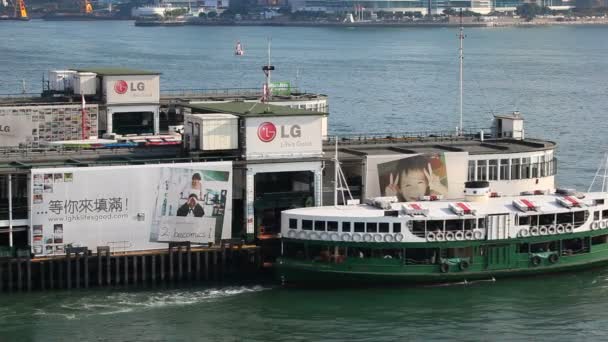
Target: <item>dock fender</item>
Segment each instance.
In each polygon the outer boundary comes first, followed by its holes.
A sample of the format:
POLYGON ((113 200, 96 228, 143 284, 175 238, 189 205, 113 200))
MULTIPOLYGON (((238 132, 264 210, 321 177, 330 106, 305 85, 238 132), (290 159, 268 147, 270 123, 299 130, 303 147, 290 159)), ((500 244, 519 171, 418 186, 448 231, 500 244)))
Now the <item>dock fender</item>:
POLYGON ((396 233, 398 234, 395 234, 395 240, 399 242, 402 241, 403 241, 404 237, 404 235, 400 233, 396 233))
POLYGON ((459 264, 459 267, 461 271, 465 271, 469 268, 470 264, 468 260, 461 260, 459 264))
POLYGON ((465 232, 465 239, 468 240, 472 240, 474 236, 473 232, 469 230, 465 232))
POLYGON ((298 233, 294 230, 290 230, 289 232, 288 230, 287 236, 290 238, 295 238, 297 234, 298 233))
POLYGON ((329 240, 329 234, 327 232, 323 232, 321 233, 320 234, 320 239, 325 241, 329 240))
POLYGON ((560 224, 558 226, 557 224, 556 232, 559 234, 563 234, 565 231, 565 229, 564 225, 560 224))
POLYGON ((382 242, 383 240, 383 238, 381 234, 374 234, 373 236, 373 240, 376 242, 382 242))
POLYGON ((558 262, 559 260, 559 255, 554 253, 555 254, 551 254, 548 258, 549 262, 553 264, 558 262))
POLYGON ((474 238, 477 240, 479 240, 483 238, 483 232, 479 230, 478 230, 474 232, 474 238))
POLYGON ((574 229, 572 224, 568 223, 565 227, 565 232, 568 233, 573 233, 573 229, 574 229))
POLYGON ((455 236, 453 232, 446 232, 445 235, 445 240, 448 241, 453 241, 455 240, 455 236))
POLYGON ((541 226, 539 229, 539 234, 542 235, 547 235, 548 231, 548 230, 547 226, 541 226))
POLYGON ((334 232, 330 234, 330 239, 333 241, 339 241, 340 239, 340 238, 339 234, 334 232))
POLYGON ((556 234, 556 227, 557 226, 554 225, 550 226, 547 230, 549 235, 553 235, 556 234))
POLYGON ((528 229, 524 228, 523 228, 519 230, 518 235, 520 238, 524 238, 529 236, 529 232, 528 229))
POLYGON ((349 233, 343 233, 341 236, 342 241, 351 241, 351 237, 349 233))
POLYGON ((371 234, 367 233, 363 235, 363 241, 366 242, 372 242, 373 240, 373 238, 371 234))
POLYGON ((362 238, 360 234, 356 233, 355 232, 352 236, 352 240, 355 242, 361 242, 362 240, 362 238))
POLYGON ((389 234, 385 234, 387 235, 384 235, 384 241, 387 242, 393 242, 394 238, 393 235, 389 234))
POLYGON ((435 233, 436 242, 437 241, 444 241, 444 239, 445 237, 443 232, 439 232, 435 233))
POLYGON ((459 231, 455 233, 455 239, 459 241, 465 240, 464 239, 464 235, 465 235, 463 231, 459 231))
POLYGON ((539 234, 539 228, 537 227, 531 227, 530 230, 530 235, 533 236, 538 236, 539 234))
POLYGON ((541 264, 542 260, 540 256, 536 255, 533 255, 530 260, 533 266, 537 266, 541 264))
POLYGON ((606 228, 608 224, 607 220, 602 220, 601 222, 600 220, 599 226, 601 229, 605 229, 606 228))

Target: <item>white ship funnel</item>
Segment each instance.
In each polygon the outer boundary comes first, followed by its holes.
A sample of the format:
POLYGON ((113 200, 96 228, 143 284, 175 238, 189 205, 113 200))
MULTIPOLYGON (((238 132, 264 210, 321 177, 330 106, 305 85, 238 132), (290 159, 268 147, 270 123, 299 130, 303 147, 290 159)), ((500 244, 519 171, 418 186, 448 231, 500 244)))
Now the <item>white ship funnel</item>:
POLYGON ((465 183, 465 191, 464 189, 465 196, 465 200, 471 202, 485 202, 488 200, 490 191, 489 190, 489 182, 485 181, 469 181, 465 183))

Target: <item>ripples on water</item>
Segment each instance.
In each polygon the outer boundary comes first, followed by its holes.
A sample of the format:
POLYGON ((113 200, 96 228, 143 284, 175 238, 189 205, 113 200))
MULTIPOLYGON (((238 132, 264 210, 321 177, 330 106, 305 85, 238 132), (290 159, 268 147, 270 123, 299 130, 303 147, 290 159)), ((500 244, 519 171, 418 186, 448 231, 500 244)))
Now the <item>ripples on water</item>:
MULTIPOLYGON (((101 290, 20 294, 0 297, 0 341, 106 340, 111 341, 188 341, 223 340, 287 341, 502 340, 603 340, 608 332, 608 270, 545 277, 447 286, 335 291, 288 290, 261 286, 146 290, 101 290)), ((114 65, 163 71, 161 87, 165 89, 262 86, 261 64, 265 63, 266 38, 272 35, 275 80, 291 80, 307 90, 330 95, 330 132, 337 133, 454 129, 458 120, 458 68, 456 30, 447 29, 357 29, 238 27, 135 28, 131 22, 46 22, 34 20, 28 23, 0 22, 0 93, 19 93, 24 78, 29 91, 39 91, 42 72, 50 69, 97 65, 114 65), (246 54, 242 59, 232 55, 235 40, 243 42, 246 54)), ((541 27, 537 28, 467 29, 465 44, 465 122, 468 127, 488 127, 491 114, 519 109, 525 116, 527 136, 539 136, 559 142, 559 181, 563 185, 586 189, 607 146, 608 27, 541 27)))

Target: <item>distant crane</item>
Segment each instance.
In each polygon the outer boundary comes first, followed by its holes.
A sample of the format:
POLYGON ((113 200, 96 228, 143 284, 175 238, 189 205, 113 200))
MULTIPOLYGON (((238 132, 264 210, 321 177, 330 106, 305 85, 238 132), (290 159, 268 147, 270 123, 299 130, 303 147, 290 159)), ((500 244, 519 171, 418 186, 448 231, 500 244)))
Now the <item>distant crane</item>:
POLYGON ((6 5, 5 6, 8 4, 12 5, 7 7, 13 7, 13 14, 10 18, 9 16, 8 19, 21 20, 29 20, 28 14, 27 11, 24 0, 16 0, 14 1, 4 2, 2 3, 6 5))

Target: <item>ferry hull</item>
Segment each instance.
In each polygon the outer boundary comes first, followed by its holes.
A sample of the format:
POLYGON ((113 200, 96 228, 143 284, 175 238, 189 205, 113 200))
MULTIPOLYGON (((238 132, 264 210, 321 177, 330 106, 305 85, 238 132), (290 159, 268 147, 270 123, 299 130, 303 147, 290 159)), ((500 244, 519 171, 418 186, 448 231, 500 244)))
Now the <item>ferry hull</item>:
POLYGON ((481 265, 471 265, 470 269, 463 271, 454 266, 454 271, 441 272, 438 265, 430 265, 426 269, 417 271, 408 265, 391 267, 379 266, 357 267, 358 266, 324 264, 296 261, 285 259, 279 259, 276 268, 276 275, 281 283, 286 286, 303 287, 350 287, 396 285, 430 284, 468 282, 483 280, 494 280, 515 277, 526 277, 563 272, 571 272, 608 265, 608 249, 604 251, 581 255, 569 256, 563 256, 557 263, 549 265, 527 266, 490 270, 486 264, 481 261, 481 265))

